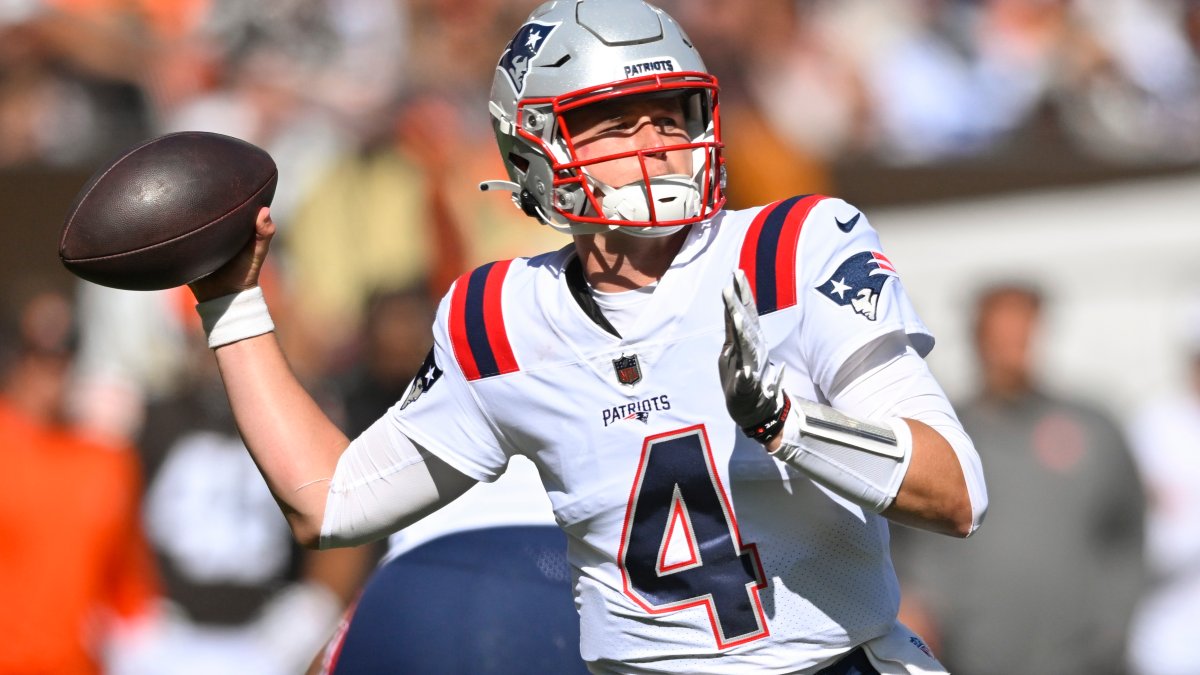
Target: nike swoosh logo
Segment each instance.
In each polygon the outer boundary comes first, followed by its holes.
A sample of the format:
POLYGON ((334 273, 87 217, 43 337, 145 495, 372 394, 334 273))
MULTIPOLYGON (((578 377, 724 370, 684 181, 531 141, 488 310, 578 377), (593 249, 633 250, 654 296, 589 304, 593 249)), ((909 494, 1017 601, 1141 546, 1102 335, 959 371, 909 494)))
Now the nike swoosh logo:
POLYGON ((856 225, 862 213, 857 213, 854 217, 845 222, 843 222, 835 218, 835 221, 839 229, 845 233, 849 233, 856 225))

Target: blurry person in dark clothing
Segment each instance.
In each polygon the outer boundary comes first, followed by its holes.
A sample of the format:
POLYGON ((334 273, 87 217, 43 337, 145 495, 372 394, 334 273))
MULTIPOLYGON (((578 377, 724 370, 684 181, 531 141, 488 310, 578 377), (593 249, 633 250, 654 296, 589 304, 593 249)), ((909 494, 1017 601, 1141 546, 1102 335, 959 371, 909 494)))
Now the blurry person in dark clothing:
POLYGON ((361 358, 341 386, 345 433, 352 437, 360 433, 402 398, 406 388, 418 371, 433 342, 430 326, 436 307, 428 287, 423 282, 395 289, 378 289, 371 293, 366 304, 362 334, 361 358))
POLYGON ((296 545, 276 504, 245 449, 223 391, 219 375, 202 339, 194 338, 183 380, 174 394, 149 405, 139 443, 147 477, 145 516, 147 530, 163 572, 169 604, 166 623, 144 668, 155 675, 199 675, 203 673, 242 672, 270 675, 301 672, 331 633, 343 608, 357 591, 378 556, 369 547, 309 552, 296 545))
POLYGON ((993 673, 1123 674, 1128 624, 1141 588, 1143 492, 1128 446, 1116 421, 1089 404, 1044 392, 1037 379, 1035 347, 1043 313, 1042 295, 1035 287, 1007 282, 984 289, 976 301, 974 331, 981 381, 978 395, 964 405, 956 405, 964 428, 975 440, 986 469, 992 504, 987 528, 951 551, 937 538, 915 530, 895 530, 895 555, 906 593, 902 620, 918 626, 952 672, 986 675, 993 673))

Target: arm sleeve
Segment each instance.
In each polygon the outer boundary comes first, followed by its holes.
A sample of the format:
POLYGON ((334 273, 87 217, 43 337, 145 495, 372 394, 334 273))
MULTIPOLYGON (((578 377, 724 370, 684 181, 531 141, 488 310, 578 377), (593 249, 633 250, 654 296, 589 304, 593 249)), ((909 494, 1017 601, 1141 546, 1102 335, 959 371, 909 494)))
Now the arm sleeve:
POLYGON ((320 540, 320 548, 358 545, 384 536, 418 520, 458 497, 475 482, 417 446, 394 426, 386 415, 353 440, 339 459, 328 493, 320 540))
POLYGON ((957 458, 965 480, 972 510, 972 532, 980 526, 986 514, 988 501, 981 460, 970 438, 964 430, 944 392, 929 370, 928 366, 904 333, 896 332, 882 336, 865 346, 849 360, 835 379, 846 384, 829 393, 830 403, 837 409, 868 419, 884 419, 897 416, 923 422, 935 430, 949 443, 957 458))

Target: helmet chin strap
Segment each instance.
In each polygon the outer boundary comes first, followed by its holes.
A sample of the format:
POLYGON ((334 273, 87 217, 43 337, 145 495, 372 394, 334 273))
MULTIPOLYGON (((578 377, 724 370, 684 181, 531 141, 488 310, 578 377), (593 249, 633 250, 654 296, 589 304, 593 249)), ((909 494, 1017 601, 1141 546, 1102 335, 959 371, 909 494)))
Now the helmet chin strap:
MULTIPOLYGON (((588 179, 603 195, 600 202, 604 217, 613 220, 636 221, 649 221, 651 217, 649 201, 653 194, 655 218, 660 221, 680 220, 693 217, 700 212, 700 192, 692 178, 682 174, 669 174, 650 178, 648 191, 645 182, 638 180, 618 188, 614 188, 588 175, 588 179)), ((613 228, 634 236, 643 237, 657 237, 671 235, 683 229, 684 225, 664 226, 614 226, 613 228)))
MULTIPOLYGON (((649 191, 644 181, 638 180, 615 189, 584 171, 592 188, 602 195, 600 202, 604 217, 611 220, 626 221, 647 221, 651 219, 648 191, 654 198, 654 215, 658 221, 680 220, 695 217, 700 211, 700 192, 694 179, 684 174, 670 174, 649 178, 649 191)), ((594 234, 609 231, 620 231, 631 236, 649 238, 668 236, 683 229, 685 225, 657 226, 594 225, 576 223, 560 224, 546 214, 541 214, 541 220, 556 230, 568 234, 594 234)), ((479 183, 480 191, 503 191, 513 193, 513 201, 520 207, 521 186, 513 181, 490 180, 479 183)))

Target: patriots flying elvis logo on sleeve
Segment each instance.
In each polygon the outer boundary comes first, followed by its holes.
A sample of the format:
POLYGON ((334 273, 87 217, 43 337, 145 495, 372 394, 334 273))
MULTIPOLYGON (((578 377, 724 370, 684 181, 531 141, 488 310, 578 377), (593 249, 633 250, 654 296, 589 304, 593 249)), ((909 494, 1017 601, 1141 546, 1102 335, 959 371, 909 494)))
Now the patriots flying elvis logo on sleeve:
POLYGON ((522 94, 526 77, 532 60, 537 56, 549 35, 558 27, 558 23, 549 24, 538 22, 531 22, 522 26, 508 45, 502 55, 497 67, 503 70, 508 76, 518 96, 522 94))
POLYGON ((402 410, 415 401, 426 391, 430 389, 443 373, 436 363, 433 349, 431 349, 419 370, 403 396, 400 408, 402 410))
POLYGON ((851 256, 844 261, 827 281, 816 289, 839 306, 849 306, 857 313, 872 321, 876 320, 878 301, 884 284, 889 277, 898 276, 890 261, 882 253, 874 251, 866 251, 851 256))

